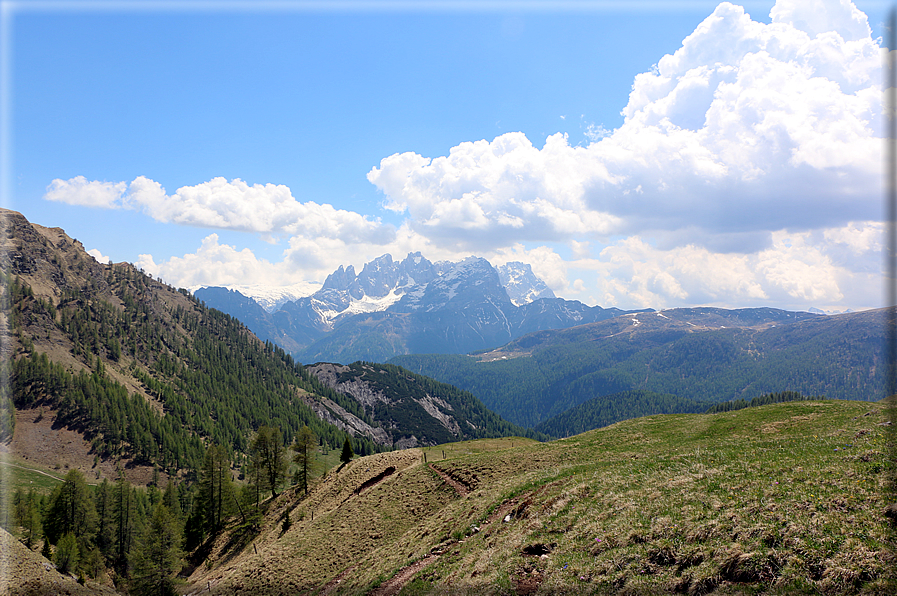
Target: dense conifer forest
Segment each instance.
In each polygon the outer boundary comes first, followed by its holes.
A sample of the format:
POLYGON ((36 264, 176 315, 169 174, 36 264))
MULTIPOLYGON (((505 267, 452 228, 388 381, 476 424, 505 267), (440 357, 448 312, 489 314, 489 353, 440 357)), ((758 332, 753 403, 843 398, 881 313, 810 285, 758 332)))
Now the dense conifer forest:
MULTIPOLYGON (((325 396, 360 417, 365 416, 356 402, 323 386, 281 349, 270 343, 260 343, 237 319, 196 302, 186 291, 182 294, 188 306, 171 308, 154 300, 145 276, 126 265, 111 267, 106 281, 125 306, 121 309, 77 289, 68 291, 56 307, 34 298, 30 289, 15 278, 9 282, 14 328, 22 339, 24 354, 13 362, 12 387, 16 407, 43 405, 58 409, 61 421, 85 431, 101 456, 125 456, 173 472, 182 469, 197 469, 202 459, 202 441, 223 445, 231 457, 246 452, 251 433, 264 424, 280 427, 288 444, 301 426, 309 426, 324 441, 333 446, 343 443, 343 431, 324 422, 298 398, 298 391, 325 396), (89 368, 74 372, 50 361, 45 354, 34 354, 31 334, 22 332, 41 320, 51 322, 70 339, 73 355, 82 357, 89 368), (126 362, 130 373, 156 402, 158 410, 141 396, 130 394, 122 384, 107 376, 103 361, 126 362), (167 318, 151 312, 152 308, 166 310, 167 318)), ((381 450, 367 438, 358 437, 356 450, 363 455, 381 450)))
POLYGON ((538 424, 534 429, 549 435, 559 437, 571 436, 594 429, 603 427, 632 417, 631 412, 640 412, 644 415, 659 413, 669 414, 676 413, 695 413, 705 411, 707 404, 677 397, 673 395, 641 390, 632 390, 593 398, 538 424))
MULTIPOLYGON (((518 339, 484 360, 482 355, 410 355, 393 358, 389 362, 474 393, 487 407, 509 421, 531 428, 591 399, 639 390, 670 396, 663 410, 651 410, 648 401, 635 400, 621 417, 602 417, 604 423, 655 413, 702 411, 701 405, 737 399, 750 399, 768 393, 796 391, 805 395, 825 395, 834 399, 873 401, 882 398, 882 311, 868 311, 773 326, 763 329, 719 329, 696 332, 662 329, 640 333, 601 334, 603 323, 557 332, 543 332, 518 339)), ((554 428, 561 434, 575 434, 575 426, 568 429, 554 428)))
POLYGON ((715 404, 707 409, 706 414, 733 411, 751 407, 755 407, 777 403, 781 403, 795 401, 806 401, 827 399, 823 396, 806 396, 794 391, 784 391, 762 395, 754 398, 749 401, 742 399, 734 400, 715 404))

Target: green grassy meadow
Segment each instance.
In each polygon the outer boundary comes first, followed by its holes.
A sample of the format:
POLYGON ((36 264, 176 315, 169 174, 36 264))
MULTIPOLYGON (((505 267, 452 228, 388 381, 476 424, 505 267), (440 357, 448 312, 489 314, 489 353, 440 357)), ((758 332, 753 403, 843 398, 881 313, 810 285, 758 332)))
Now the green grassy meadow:
POLYGON ((46 495, 50 494, 55 486, 62 482, 64 474, 38 466, 32 464, 23 459, 4 452, 0 457, 0 474, 2 474, 3 481, 0 485, 1 496, 5 497, 7 492, 11 496, 18 488, 26 492, 33 489, 38 494, 46 495))
POLYGON ((282 535, 273 520, 258 538, 257 552, 228 560, 228 567, 213 562, 201 579, 215 578, 223 593, 236 588, 267 594, 289 589, 344 594, 366 593, 389 586, 400 594, 671 594, 896 594, 893 532, 883 514, 891 465, 886 455, 886 441, 892 430, 884 404, 827 400, 778 404, 719 414, 653 416, 627 421, 560 441, 542 444, 523 439, 486 440, 359 458, 340 472, 333 471, 304 499, 288 490, 272 508, 272 516, 290 510, 294 525, 282 535), (463 494, 444 481, 439 471, 466 487, 463 494), (261 559, 271 574, 258 572, 261 559), (388 465, 395 471, 381 477, 388 465))

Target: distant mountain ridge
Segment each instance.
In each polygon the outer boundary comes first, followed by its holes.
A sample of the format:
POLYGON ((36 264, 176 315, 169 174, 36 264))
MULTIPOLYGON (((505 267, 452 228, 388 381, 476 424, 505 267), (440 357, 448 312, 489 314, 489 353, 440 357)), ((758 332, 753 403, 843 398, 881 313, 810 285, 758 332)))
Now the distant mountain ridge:
POLYGON ((304 362, 326 362, 383 361, 397 355, 412 353, 462 353, 494 348, 532 331, 563 328, 606 319, 628 311, 612 308, 590 307, 579 302, 557 298, 546 284, 534 274, 530 265, 514 261, 495 268, 484 258, 470 257, 459 262, 431 262, 415 251, 399 262, 387 254, 370 261, 357 274, 353 266, 340 267, 327 277, 321 289, 308 296, 284 303, 274 313, 264 312, 222 288, 202 288, 195 292, 197 298, 243 321, 261 338, 275 342, 304 362))
POLYGON ((885 323, 893 324, 894 313, 884 309, 837 315, 823 315, 766 308, 736 309, 701 307, 626 314, 604 321, 562 329, 540 331, 519 337, 498 349, 473 355, 425 354, 398 356, 389 362, 476 394, 490 410, 517 424, 555 434, 580 431, 581 427, 564 428, 565 420, 544 428, 540 424, 594 398, 605 401, 594 406, 606 424, 634 416, 655 413, 701 411, 706 405, 736 399, 750 399, 766 393, 792 391, 836 399, 873 400, 884 398, 883 347, 885 323), (654 393, 648 399, 635 391, 654 393), (660 393, 677 399, 657 398, 660 393))
POLYGON ((259 284, 232 284, 224 286, 216 286, 205 284, 193 286, 186 288, 193 293, 205 288, 221 288, 239 293, 243 296, 253 300, 268 313, 274 313, 286 302, 293 301, 312 294, 321 288, 321 282, 301 282, 284 286, 275 286, 259 284))

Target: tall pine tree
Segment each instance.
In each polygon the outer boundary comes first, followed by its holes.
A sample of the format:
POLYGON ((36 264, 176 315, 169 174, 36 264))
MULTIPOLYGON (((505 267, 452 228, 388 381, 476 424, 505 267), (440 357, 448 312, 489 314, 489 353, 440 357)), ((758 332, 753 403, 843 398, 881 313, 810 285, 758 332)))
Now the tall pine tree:
POLYGON ((308 426, 304 426, 299 429, 296 440, 292 446, 294 453, 294 461, 298 466, 297 474, 299 487, 307 494, 308 490, 309 481, 317 469, 317 463, 316 454, 318 446, 318 439, 308 426))
POLYGON ((231 464, 223 447, 219 445, 213 445, 207 448, 200 480, 200 485, 198 499, 203 521, 203 530, 205 535, 215 534, 223 528, 224 521, 230 511, 233 491, 231 475, 231 464))
POLYGON ((167 596, 175 596, 175 575, 183 568, 182 530, 177 519, 163 502, 158 502, 136 549, 133 567, 133 593, 140 595, 167 596))
POLYGON ((261 425, 252 441, 251 446, 252 463, 255 468, 260 471, 266 487, 271 491, 272 496, 276 497, 278 488, 283 482, 287 474, 287 457, 280 430, 277 428, 261 425))
POLYGON ((346 464, 350 462, 354 455, 354 454, 350 440, 348 436, 346 436, 340 458, 340 461, 346 464))
POLYGON ((96 523, 96 514, 93 498, 83 475, 78 469, 72 469, 67 474, 62 484, 56 486, 50 498, 50 504, 45 518, 44 527, 47 536, 52 544, 56 544, 58 540, 67 534, 71 534, 78 538, 92 538, 96 523))

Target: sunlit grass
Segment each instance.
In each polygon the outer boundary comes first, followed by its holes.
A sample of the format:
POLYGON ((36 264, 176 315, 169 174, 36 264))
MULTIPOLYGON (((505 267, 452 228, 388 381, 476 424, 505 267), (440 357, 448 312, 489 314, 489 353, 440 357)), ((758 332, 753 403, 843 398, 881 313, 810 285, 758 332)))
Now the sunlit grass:
POLYGON ((2 453, 0 457, 0 465, 5 467, 4 476, 5 482, 0 486, 0 490, 13 494, 18 488, 26 492, 33 489, 36 494, 49 494, 57 484, 63 481, 62 474, 30 463, 20 457, 16 457, 8 453, 2 453))
MULTIPOLYGON (((880 404, 829 401, 787 403, 712 415, 651 416, 547 444, 520 439, 484 440, 361 458, 317 487, 307 499, 279 506, 295 506, 294 529, 258 548, 267 566, 297 578, 297 589, 316 590, 338 577, 332 594, 352 594, 389 581, 415 561, 426 561, 405 586, 403 594, 498 594, 524 592, 551 594, 566 591, 589 594, 726 593, 894 593, 891 534, 884 517, 882 491, 889 464, 885 457, 886 414, 880 404), (391 464, 397 471, 363 493, 353 491, 391 464), (429 464, 468 487, 462 495, 423 462, 429 464)), ((266 593, 262 579, 249 580, 258 569, 247 559, 244 576, 234 584, 266 593)))

